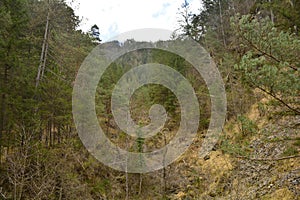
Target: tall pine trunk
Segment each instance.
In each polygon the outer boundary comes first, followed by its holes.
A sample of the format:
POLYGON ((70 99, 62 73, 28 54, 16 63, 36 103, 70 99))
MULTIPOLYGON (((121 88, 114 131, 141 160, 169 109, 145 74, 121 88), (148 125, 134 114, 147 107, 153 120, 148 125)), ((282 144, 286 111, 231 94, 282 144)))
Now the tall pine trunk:
MULTIPOLYGON (((49 29, 50 13, 50 9, 48 9, 47 17, 46 22, 45 30, 44 34, 44 38, 43 42, 41 55, 40 57, 40 61, 38 69, 38 73, 36 79, 36 88, 38 87, 40 82, 43 77, 46 63, 47 58, 48 46, 49 29)), ((49 4, 48 6, 50 6, 49 4)))
POLYGON ((222 9, 221 0, 218 1, 219 5, 219 14, 221 26, 222 37, 223 41, 224 47, 226 47, 226 41, 224 28, 223 17, 222 11, 223 13, 222 9))
MULTIPOLYGON (((3 138, 3 134, 5 127, 6 109, 6 92, 4 91, 1 95, 1 105, 0 122, 0 164, 2 161, 2 148, 3 138)), ((8 75, 8 67, 6 63, 4 69, 3 82, 3 86, 4 90, 5 90, 7 89, 8 75)))

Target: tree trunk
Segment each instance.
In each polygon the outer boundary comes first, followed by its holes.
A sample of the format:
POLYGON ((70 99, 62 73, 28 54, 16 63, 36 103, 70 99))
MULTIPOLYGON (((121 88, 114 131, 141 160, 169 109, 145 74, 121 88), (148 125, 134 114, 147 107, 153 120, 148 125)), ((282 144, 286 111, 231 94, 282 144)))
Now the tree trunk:
MULTIPOLYGON (((126 167, 125 165, 126 169, 125 174, 126 181, 125 185, 126 183, 126 198, 124 199, 129 200, 129 184, 128 169, 128 155, 126 158, 126 167)), ((126 134, 126 150, 128 153, 129 145, 129 137, 127 133, 126 134)), ((129 126, 129 119, 127 115, 127 129, 129 126)), ((128 133, 128 130, 127 131, 128 133)))
POLYGON ((138 194, 141 195, 142 191, 142 175, 140 172, 139 177, 139 190, 138 194))
MULTIPOLYGON (((6 108, 6 92, 4 91, 1 95, 1 105, 0 122, 0 164, 2 161, 2 151, 3 133, 5 128, 6 108)), ((8 81, 8 67, 6 64, 4 69, 3 84, 3 88, 6 90, 7 85, 8 81)))
MULTIPOLYGON (((165 165, 166 158, 166 154, 168 149, 166 149, 163 156, 163 197, 166 198, 167 190, 167 179, 166 181, 167 174, 167 170, 165 166, 166 164, 165 165)), ((167 141, 165 131, 163 131, 164 143, 165 147, 167 145, 167 141)))
MULTIPOLYGON (((272 8, 270 10, 270 17, 273 24, 274 22, 274 14, 272 8)), ((270 5, 272 2, 272 0, 269 0, 270 5)))
POLYGON ((224 47, 226 47, 226 41, 224 28, 223 21, 222 8, 221 4, 221 0, 219 0, 219 12, 220 18, 221 28, 222 36, 224 47))
POLYGON ((43 76, 46 62, 47 57, 48 45, 48 38, 49 30, 50 12, 50 8, 48 11, 46 22, 44 37, 43 45, 42 46, 42 50, 40 58, 40 63, 38 69, 38 73, 36 79, 36 88, 38 87, 41 80, 43 76))

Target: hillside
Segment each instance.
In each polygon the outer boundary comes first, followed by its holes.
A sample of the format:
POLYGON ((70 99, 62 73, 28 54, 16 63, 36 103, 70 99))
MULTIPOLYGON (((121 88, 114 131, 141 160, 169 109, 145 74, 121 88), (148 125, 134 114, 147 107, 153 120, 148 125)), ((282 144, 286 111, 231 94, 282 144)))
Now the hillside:
MULTIPOLYGON (((170 39, 163 41, 140 41, 133 38, 103 42, 101 38, 101 27, 94 25, 88 33, 79 29, 81 22, 68 0, 0 0, 0 200, 64 200, 95 199, 112 200, 116 199, 201 200, 211 199, 230 200, 300 200, 300 59, 300 1, 254 0, 245 1, 235 0, 203 0, 199 12, 194 13, 188 1, 184 1, 178 12, 178 29, 174 30, 170 39)), ((145 30, 160 35, 160 29, 145 30)))

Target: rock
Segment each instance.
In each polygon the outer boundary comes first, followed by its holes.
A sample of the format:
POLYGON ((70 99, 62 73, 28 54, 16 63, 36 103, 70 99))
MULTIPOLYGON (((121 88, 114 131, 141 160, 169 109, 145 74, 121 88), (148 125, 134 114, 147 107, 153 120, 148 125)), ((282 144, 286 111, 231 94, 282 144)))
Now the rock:
POLYGON ((210 159, 210 155, 209 154, 205 156, 204 159, 205 161, 210 159))
POLYGON ((275 184, 270 184, 268 187, 269 189, 273 187, 274 185, 275 184))
POLYGON ((214 197, 216 197, 216 192, 215 191, 211 191, 209 194, 209 196, 214 197))

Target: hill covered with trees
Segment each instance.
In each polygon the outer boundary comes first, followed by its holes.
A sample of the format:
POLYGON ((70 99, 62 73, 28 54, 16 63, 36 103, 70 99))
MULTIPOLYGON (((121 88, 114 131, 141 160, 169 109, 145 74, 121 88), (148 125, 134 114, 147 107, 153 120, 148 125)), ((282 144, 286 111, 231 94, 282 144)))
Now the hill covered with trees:
MULTIPOLYGON (((179 29, 174 32, 172 41, 183 41, 191 38, 202 46, 210 54, 222 76, 227 96, 227 109, 226 122, 218 142, 210 153, 203 158, 199 157, 199 151, 206 136, 211 114, 211 102, 209 92, 204 81, 189 62, 177 55, 157 49, 146 49, 130 52, 114 61, 104 73, 96 90, 96 103, 95 108, 99 123, 109 139, 123 149, 133 152, 141 153, 160 149, 172 140, 180 124, 180 106, 177 98, 170 90, 155 84, 149 84, 136 90, 130 102, 132 118, 142 127, 150 123, 148 112, 152 105, 157 104, 163 105, 168 114, 165 126, 156 136, 147 139, 130 137, 119 128, 114 119, 111 109, 111 95, 114 87, 123 75, 136 66, 148 63, 158 63, 170 66, 187 78, 193 87, 199 102, 200 114, 198 133, 191 147, 175 162, 160 170, 143 174, 122 172, 111 169, 98 161, 86 150, 77 134, 72 115, 72 95, 74 84, 79 68, 86 57, 101 41, 98 30, 96 38, 77 29, 80 23, 79 18, 65 0, 0 0, 0 199, 182 199, 283 199, 292 200, 300 198, 300 103, 300 72, 300 1, 296 0, 203 0, 199 13, 191 13, 188 1, 184 1, 179 14, 181 19, 178 23, 179 29)), ((123 43, 115 41, 104 44, 114 48, 125 48, 131 45, 139 46, 142 42, 128 40, 123 43)), ((160 46, 165 41, 158 41, 150 44, 160 46)))

